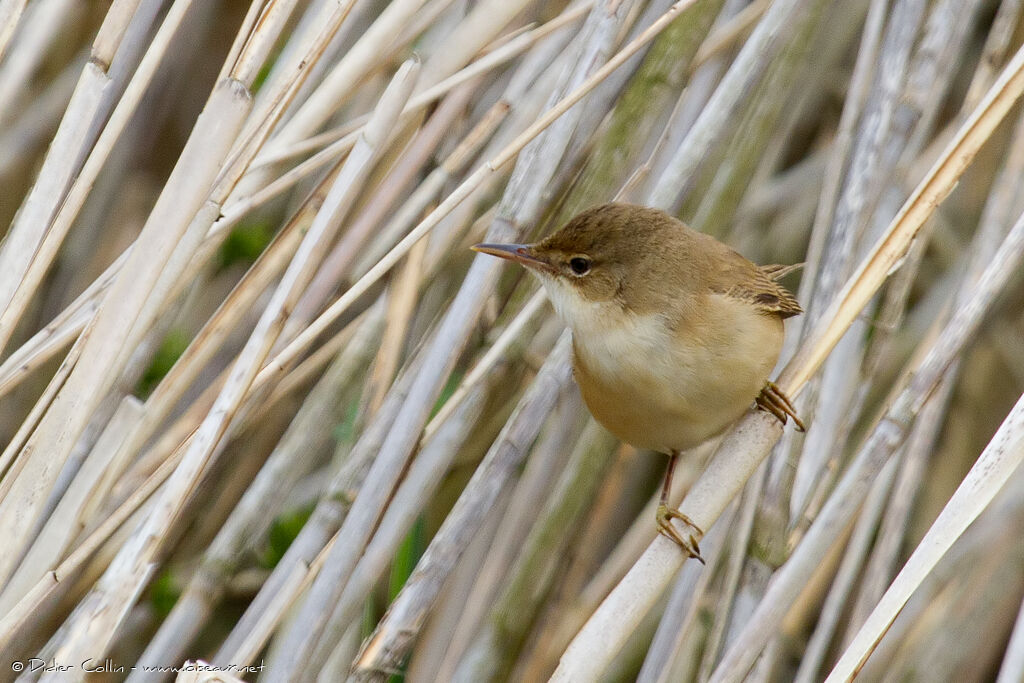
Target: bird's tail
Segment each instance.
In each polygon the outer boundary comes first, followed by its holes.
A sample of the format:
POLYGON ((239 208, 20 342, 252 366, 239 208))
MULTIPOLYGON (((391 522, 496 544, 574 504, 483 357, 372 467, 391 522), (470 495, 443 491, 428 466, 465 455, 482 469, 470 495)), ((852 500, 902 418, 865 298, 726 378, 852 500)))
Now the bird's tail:
POLYGON ((771 279, 776 281, 793 272, 802 268, 805 264, 802 262, 790 265, 775 264, 759 266, 760 270, 771 279))

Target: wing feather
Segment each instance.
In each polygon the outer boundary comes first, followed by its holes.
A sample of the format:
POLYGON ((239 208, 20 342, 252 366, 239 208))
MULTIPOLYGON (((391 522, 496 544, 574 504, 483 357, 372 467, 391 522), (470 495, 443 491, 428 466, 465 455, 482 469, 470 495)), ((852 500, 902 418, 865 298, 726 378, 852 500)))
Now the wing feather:
POLYGON ((800 314, 803 310, 793 294, 776 280, 800 268, 804 264, 756 266, 738 254, 738 259, 734 261, 728 277, 725 281, 731 283, 722 294, 750 303, 765 314, 777 315, 783 319, 800 314))

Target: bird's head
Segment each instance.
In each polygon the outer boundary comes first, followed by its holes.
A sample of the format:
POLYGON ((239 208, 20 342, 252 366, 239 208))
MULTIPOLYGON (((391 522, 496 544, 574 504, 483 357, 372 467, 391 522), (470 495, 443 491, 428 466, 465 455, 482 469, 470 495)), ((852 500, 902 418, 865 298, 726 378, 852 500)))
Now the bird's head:
POLYGON ((689 231, 677 220, 659 210, 629 204, 609 203, 581 212, 559 230, 541 241, 531 244, 479 244, 472 247, 475 251, 503 258, 524 265, 540 278, 560 315, 571 324, 574 310, 580 306, 600 304, 605 310, 611 305, 639 314, 665 305, 662 299, 680 284, 680 274, 686 271, 685 265, 676 262, 687 253, 684 242, 689 238, 689 231))

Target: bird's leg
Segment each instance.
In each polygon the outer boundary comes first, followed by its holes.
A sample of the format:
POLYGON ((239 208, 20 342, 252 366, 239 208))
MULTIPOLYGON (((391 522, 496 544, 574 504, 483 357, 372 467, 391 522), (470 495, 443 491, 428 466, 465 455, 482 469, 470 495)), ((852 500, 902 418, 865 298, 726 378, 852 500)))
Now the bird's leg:
POLYGON ((669 455, 669 459, 659 504, 656 515, 656 519, 659 532, 677 544, 690 556, 704 564, 698 545, 698 539, 703 536, 703 531, 685 515, 677 509, 670 508, 668 503, 675 466, 679 453, 673 450, 669 455), (689 534, 688 538, 684 539, 677 527, 672 524, 671 519, 678 519, 688 526, 694 533, 689 534))
POLYGON ((784 425, 787 421, 787 416, 792 417, 798 431, 805 432, 805 426, 798 416, 792 403, 774 382, 768 381, 755 401, 759 408, 774 415, 784 425))

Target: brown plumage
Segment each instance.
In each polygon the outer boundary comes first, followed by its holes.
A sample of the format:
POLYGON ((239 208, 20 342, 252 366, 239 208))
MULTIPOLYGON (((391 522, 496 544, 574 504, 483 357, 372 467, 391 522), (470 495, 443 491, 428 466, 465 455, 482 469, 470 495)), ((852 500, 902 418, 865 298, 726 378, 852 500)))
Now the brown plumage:
MULTIPOLYGON (((514 260, 530 268, 541 279, 558 314, 573 331, 574 373, 586 403, 597 420, 625 442, 675 455, 721 433, 747 409, 767 385, 769 392, 758 402, 782 419, 793 410, 768 381, 783 342, 783 320, 802 311, 794 296, 776 281, 794 266, 757 266, 713 237, 697 232, 661 210, 612 202, 582 212, 555 233, 533 245, 477 245, 476 250, 514 260)), ((666 507, 658 513, 660 529, 695 554, 696 542, 685 542, 668 520, 680 515, 666 507)))
POLYGON ((611 291, 626 308, 639 312, 672 304, 669 300, 676 291, 698 292, 704 287, 751 303, 769 313, 776 313, 785 318, 803 312, 794 296, 776 281, 800 266, 779 265, 757 266, 730 248, 710 236, 693 230, 677 219, 658 209, 619 203, 609 203, 592 208, 577 215, 560 230, 533 246, 534 251, 560 264, 564 273, 568 259, 578 254, 591 258, 592 270, 586 279, 579 279, 577 286, 582 295, 595 299, 606 299, 611 291), (636 277, 638 271, 646 277, 636 277))
POLYGON ((775 314, 784 319, 800 314, 803 310, 793 295, 784 287, 776 282, 780 278, 802 266, 802 263, 790 266, 778 265, 758 266, 752 282, 744 281, 734 285, 725 293, 751 303, 768 314, 775 314))

